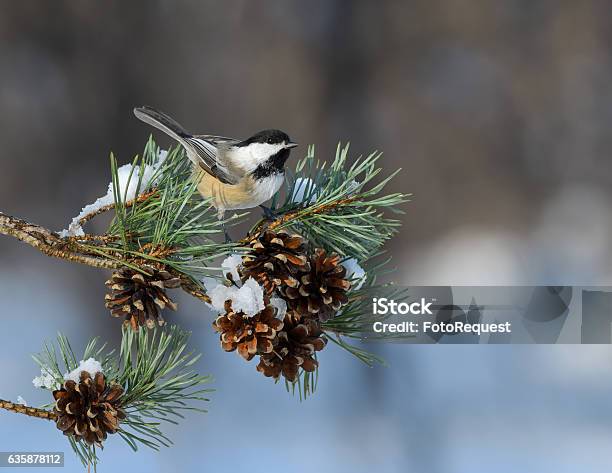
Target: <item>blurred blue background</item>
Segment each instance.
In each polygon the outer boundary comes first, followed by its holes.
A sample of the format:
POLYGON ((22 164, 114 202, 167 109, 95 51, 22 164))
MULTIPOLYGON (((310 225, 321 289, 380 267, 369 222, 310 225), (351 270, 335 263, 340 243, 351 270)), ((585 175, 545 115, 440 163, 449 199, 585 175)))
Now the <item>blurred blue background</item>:
MULTIPOLYGON (((407 284, 551 284, 612 285, 612 67, 609 4, 597 1, 369 1, 251 2, 246 0, 118 2, 1 0, 0 11, 0 210, 60 231, 83 206, 106 192, 110 150, 124 163, 141 150, 151 130, 132 117, 132 106, 148 103, 168 112, 194 131, 241 137, 270 126, 284 129, 300 144, 315 143, 320 157, 331 157, 338 140, 351 141, 354 155, 383 150, 385 170, 405 169, 391 189, 416 194, 407 208, 402 233, 388 246, 397 267, 396 281, 407 284)), ((192 347, 205 352, 198 369, 215 377, 210 413, 193 416, 167 430, 177 445, 158 453, 146 450, 133 455, 119 438, 107 442, 100 471, 160 472, 178 471, 249 472, 417 472, 446 473, 611 472, 612 463, 612 348, 605 346, 372 346, 391 366, 368 368, 332 346, 322 353, 318 393, 302 404, 234 354, 223 353, 211 328, 212 314, 188 296, 179 296, 180 310, 172 319, 193 332, 192 347)), ((104 272, 48 258, 4 236, 0 240, 0 398, 15 400, 20 394, 32 405, 47 403, 48 395, 30 384, 39 371, 29 357, 60 331, 70 337, 79 353, 89 337, 97 335, 117 346, 120 328, 103 307, 104 272)), ((52 424, 8 413, 0 413, 0 450, 65 450, 68 472, 82 469, 52 424)), ((92 231, 104 231, 103 221, 92 225, 92 231)))

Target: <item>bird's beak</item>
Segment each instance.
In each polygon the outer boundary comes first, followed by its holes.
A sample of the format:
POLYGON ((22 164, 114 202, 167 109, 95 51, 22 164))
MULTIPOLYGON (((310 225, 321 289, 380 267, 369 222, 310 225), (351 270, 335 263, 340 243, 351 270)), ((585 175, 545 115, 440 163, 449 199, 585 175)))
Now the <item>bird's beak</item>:
POLYGON ((287 143, 286 147, 289 148, 293 148, 298 146, 298 143, 288 142, 290 143, 287 143))

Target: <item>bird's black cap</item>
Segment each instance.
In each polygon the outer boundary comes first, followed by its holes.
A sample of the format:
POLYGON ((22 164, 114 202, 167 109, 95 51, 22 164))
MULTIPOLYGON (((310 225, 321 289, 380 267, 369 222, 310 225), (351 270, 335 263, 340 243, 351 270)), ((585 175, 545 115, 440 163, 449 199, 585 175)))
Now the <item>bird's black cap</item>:
POLYGON ((258 132, 249 138, 234 145, 239 147, 243 146, 247 146, 253 143, 258 143, 279 144, 285 142, 290 144, 291 141, 288 135, 282 131, 275 129, 269 129, 258 132))

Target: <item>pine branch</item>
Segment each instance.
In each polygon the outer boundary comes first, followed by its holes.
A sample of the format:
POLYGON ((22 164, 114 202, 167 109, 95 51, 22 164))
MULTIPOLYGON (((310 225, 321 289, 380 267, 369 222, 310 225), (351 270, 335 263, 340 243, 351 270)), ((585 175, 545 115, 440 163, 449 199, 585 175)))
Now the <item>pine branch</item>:
POLYGON ((57 416, 53 411, 37 408, 30 407, 22 404, 12 403, 12 402, 0 399, 0 409, 3 409, 12 412, 25 415, 32 417, 49 420, 55 420, 57 416))
MULTIPOLYGON (((194 372, 192 367, 200 357, 187 351, 188 333, 175 326, 162 329, 146 330, 135 333, 130 329, 123 329, 120 351, 108 351, 105 344, 100 345, 97 338, 92 339, 85 348, 82 360, 93 358, 99 362, 108 385, 117 384, 124 389, 115 406, 125 411, 126 417, 121 419, 117 433, 133 450, 137 450, 139 444, 157 450, 172 443, 161 429, 163 422, 174 424, 188 412, 206 412, 200 405, 209 400, 205 395, 213 390, 203 387, 212 379, 194 372)), ((42 354, 33 357, 43 373, 51 377, 52 383, 45 383, 43 387, 51 392, 64 385, 65 377, 75 372, 82 376, 82 369, 66 337, 58 335, 57 345, 46 345, 42 354)), ((0 400, 0 408, 41 418, 58 421, 58 429, 65 411, 37 409, 0 400)), ((94 446, 86 443, 83 439, 72 436, 68 438, 74 451, 84 464, 95 464, 98 460, 94 446)))
MULTIPOLYGON (((116 203, 114 202, 109 204, 102 206, 95 210, 82 216, 78 221, 81 226, 84 225, 91 220, 100 215, 116 208, 116 203)), ((144 202, 157 193, 157 189, 152 189, 142 194, 141 194, 134 199, 128 201, 124 203, 125 208, 130 208, 136 205, 144 202)))
MULTIPOLYGON (((126 201, 119 192, 115 192, 115 202, 100 206, 78 218, 76 223, 83 225, 99 215, 111 210, 115 210, 115 219, 105 235, 76 235, 65 237, 43 227, 0 212, 0 233, 19 239, 47 255, 99 268, 116 269, 134 260, 141 259, 161 262, 182 272, 193 270, 202 271, 203 264, 231 251, 235 245, 212 242, 206 235, 223 235, 222 224, 237 221, 234 216, 227 222, 219 221, 209 202, 199 198, 188 160, 184 158, 182 149, 178 147, 170 152, 166 161, 149 179, 158 185, 141 193, 139 189, 144 188, 143 173, 146 166, 152 166, 160 151, 153 141, 148 141, 143 158, 135 158, 127 182, 121 182, 126 188, 136 183, 137 197, 126 201), (164 252, 143 251, 147 249, 164 249, 164 252)), ((112 183, 119 184, 117 161, 111 156, 112 183)))
MULTIPOLYGON (((29 223, 21 219, 7 215, 0 211, 0 234, 13 237, 29 245, 43 253, 49 256, 83 264, 93 267, 107 269, 114 269, 121 266, 119 262, 107 257, 97 255, 87 248, 78 242, 71 239, 61 238, 58 234, 38 225, 29 223)), ((95 240, 95 237, 90 237, 95 240)))
POLYGON ((268 228, 272 230, 286 226, 300 220, 336 211, 337 209, 350 204, 358 199, 356 197, 349 197, 345 198, 340 198, 324 204, 316 206, 306 207, 307 208, 293 210, 286 213, 269 223, 268 228))
POLYGON ((112 189, 135 187, 136 194, 154 184, 155 192, 147 199, 136 200, 131 206, 121 192, 113 192, 115 216, 106 234, 117 238, 108 244, 97 248, 102 254, 118 255, 122 258, 139 258, 160 263, 181 273, 193 276, 208 275, 212 261, 235 250, 237 245, 217 242, 212 238, 224 234, 223 226, 235 224, 241 216, 236 215, 224 221, 219 220, 217 214, 210 201, 202 198, 197 191, 197 184, 190 161, 185 157, 183 148, 178 146, 168 152, 165 158, 160 162, 160 150, 151 138, 146 146, 142 157, 136 157, 128 167, 129 175, 125 176, 126 166, 119 168, 115 159, 111 156, 112 189), (150 247, 161 250, 158 255, 143 250, 150 247))
MULTIPOLYGON (((125 265, 140 267, 137 263, 127 260, 123 261, 120 256, 113 257, 111 252, 101 252, 95 244, 117 238, 106 235, 85 235, 77 237, 61 237, 56 233, 39 225, 29 223, 21 219, 4 214, 0 212, 0 234, 13 237, 27 244, 49 256, 102 269, 117 269, 125 265)), ((181 288, 187 293, 205 302, 210 302, 210 298, 206 294, 202 287, 193 279, 175 270, 172 273, 181 278, 181 288)))
MULTIPOLYGON (((223 349, 236 350, 246 359, 261 356, 257 370, 278 381, 283 375, 287 389, 305 399, 317 388, 319 363, 317 355, 329 340, 367 364, 384 363, 380 358, 346 342, 344 338, 361 339, 371 323, 368 291, 387 288, 376 283, 380 270, 367 261, 379 254, 384 243, 396 233, 400 222, 387 216, 387 212, 401 213, 397 207, 408 200, 408 195, 397 193, 379 195, 394 174, 372 185, 381 169, 376 166, 381 153, 373 153, 348 165, 348 146, 338 148, 331 165, 315 160, 313 146, 288 176, 284 193, 274 197, 270 215, 257 223, 248 237, 236 243, 219 242, 227 225, 235 224, 242 216, 235 215, 221 222, 210 200, 203 199, 197 190, 197 176, 180 145, 165 154, 150 138, 141 156, 136 156, 131 163, 120 167, 114 156, 110 155, 111 181, 106 194, 82 209, 66 231, 58 233, 0 212, 0 233, 24 242, 46 255, 102 269, 114 270, 105 302, 114 317, 126 317, 120 350, 109 351, 94 338, 87 345, 80 364, 65 336, 58 336, 57 346, 46 346, 43 354, 33 357, 42 369, 34 384, 52 391, 57 403, 38 409, 0 399, 0 409, 57 422, 84 465, 97 465, 97 450, 109 433, 121 438, 135 451, 142 445, 156 450, 173 444, 162 430, 163 422, 175 423, 192 411, 204 412, 210 378, 192 371, 200 356, 187 351, 188 334, 177 327, 150 328, 164 323, 160 310, 177 307, 165 290, 178 288, 222 311, 234 308, 232 325, 265 314, 274 320, 258 324, 262 340, 247 330, 232 335, 220 334, 223 349), (248 277, 234 266, 229 269, 231 288, 215 266, 226 254, 237 253, 221 263, 223 269, 249 261, 259 249, 269 259, 248 277), (276 270, 275 264, 289 262, 301 270, 293 274, 276 274, 273 298, 264 297, 262 271, 276 270), (112 211, 114 217, 103 235, 86 234, 81 227, 99 215, 112 211), (63 397, 92 405, 97 398, 107 411, 71 410, 58 401, 63 397), (201 276, 216 274, 219 287, 209 287, 211 296, 206 293, 201 276), (108 415, 113 423, 103 430, 89 418, 108 415), (89 390, 92 379, 97 379, 98 394, 89 390), (280 230, 286 229, 299 234, 298 241, 280 230), (76 416, 86 424, 73 428, 76 416), (268 234, 275 238, 252 243, 268 234), (309 298, 296 304, 296 297, 309 298)), ((230 331, 218 324, 217 331, 230 331)))
MULTIPOLYGON (((108 284, 112 289, 106 300, 113 316, 126 318, 135 330, 145 322, 149 328, 152 320, 163 323, 160 313, 151 304, 175 309, 175 303, 165 295, 165 289, 180 287, 189 294, 207 303, 212 303, 200 278, 220 269, 212 266, 223 256, 234 252, 244 259, 251 250, 252 238, 266 230, 276 233, 285 229, 301 235, 308 243, 305 248, 309 259, 317 252, 341 255, 334 265, 351 264, 360 277, 352 281, 345 281, 348 301, 340 310, 335 306, 333 316, 319 320, 325 337, 369 365, 382 360, 344 341, 344 337, 362 339, 371 324, 368 290, 387 290, 386 286, 376 285, 378 270, 367 261, 379 254, 385 242, 397 232, 400 222, 387 216, 388 212, 401 213, 397 207, 408 200, 409 195, 398 193, 381 195, 385 186, 396 173, 374 183, 381 170, 377 165, 381 153, 373 153, 348 164, 348 146, 338 148, 331 164, 316 160, 313 147, 309 148, 307 156, 298 162, 294 173, 288 172, 285 192, 276 195, 271 205, 272 216, 258 222, 247 237, 234 244, 220 243, 214 240, 224 234, 224 225, 236 223, 238 216, 220 222, 210 200, 202 199, 197 190, 197 180, 182 148, 178 146, 163 155, 151 138, 141 157, 137 155, 131 163, 120 167, 111 153, 111 182, 107 194, 85 208, 73 220, 66 237, 39 226, 0 213, 0 233, 15 237, 48 255, 104 269, 117 270, 108 284), (81 226, 109 210, 115 215, 104 235, 86 235, 81 226), (366 289, 354 288, 367 280, 366 289)), ((140 417, 165 419, 179 409, 174 392, 155 398, 164 404, 154 410, 139 401, 134 403, 131 421, 135 432, 122 432, 122 437, 133 447, 138 441, 149 446, 166 444, 166 440, 154 424, 140 417)), ((307 369, 291 375, 290 389, 304 399, 315 389, 318 372, 312 368, 313 359, 307 369)), ((151 350, 141 334, 124 334, 124 341, 135 346, 138 356, 151 350)), ((77 364, 65 340, 61 351, 66 367, 77 364)), ((91 460, 96 454, 77 445, 75 449, 91 460)), ((126 379, 123 384, 136 385, 136 379, 126 379)), ((167 339, 158 342, 170 350, 167 339)), ((57 383, 64 382, 60 372, 57 383)), ((164 357, 162 351, 152 357, 164 357)), ((304 317, 317 317, 307 312, 304 317)), ((125 360, 129 352, 122 351, 125 360)))
POLYGON ((377 164, 382 155, 376 152, 348 164, 348 145, 343 147, 339 144, 332 165, 315 159, 314 147, 309 147, 307 156, 297 163, 295 173, 288 175, 284 199, 276 196, 272 205, 276 218, 263 220, 255 227, 255 231, 264 227, 275 229, 289 228, 305 236, 314 244, 345 256, 352 256, 362 261, 377 253, 387 240, 397 232, 401 222, 385 215, 386 211, 397 214, 403 213, 397 207, 408 201, 410 194, 395 193, 379 196, 387 183, 396 175, 398 170, 371 187, 367 188, 382 171, 377 164))

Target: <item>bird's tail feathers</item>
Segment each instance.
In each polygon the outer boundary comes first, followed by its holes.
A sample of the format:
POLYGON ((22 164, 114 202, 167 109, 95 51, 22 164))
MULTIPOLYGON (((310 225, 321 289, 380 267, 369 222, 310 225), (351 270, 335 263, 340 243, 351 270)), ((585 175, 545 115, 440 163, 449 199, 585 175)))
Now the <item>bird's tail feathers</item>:
POLYGON ((162 131, 176 140, 185 145, 184 139, 193 136, 188 132, 177 122, 172 118, 162 112, 147 106, 140 107, 134 108, 134 113, 137 118, 146 123, 162 131))

